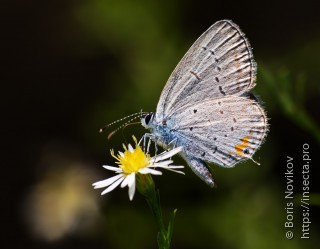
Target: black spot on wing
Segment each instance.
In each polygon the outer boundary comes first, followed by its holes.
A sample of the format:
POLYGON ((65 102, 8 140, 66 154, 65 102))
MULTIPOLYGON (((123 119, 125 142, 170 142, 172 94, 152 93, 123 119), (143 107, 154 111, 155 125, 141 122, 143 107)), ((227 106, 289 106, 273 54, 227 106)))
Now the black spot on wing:
POLYGON ((216 145, 212 153, 214 154, 214 152, 215 154, 218 148, 216 145))
POLYGON ((196 77, 198 81, 199 80, 200 82, 201 79, 198 75, 198 74, 192 71, 189 72, 196 77))
POLYGON ((219 86, 219 90, 222 95, 226 95, 226 94, 223 90, 221 86, 219 86))

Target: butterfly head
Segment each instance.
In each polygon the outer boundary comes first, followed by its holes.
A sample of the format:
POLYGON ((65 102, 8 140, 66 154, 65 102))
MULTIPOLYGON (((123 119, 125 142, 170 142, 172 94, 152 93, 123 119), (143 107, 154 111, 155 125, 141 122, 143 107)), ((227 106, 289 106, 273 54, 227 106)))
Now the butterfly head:
POLYGON ((148 113, 142 117, 141 118, 141 122, 142 126, 146 128, 147 129, 151 129, 152 127, 152 125, 154 117, 154 113, 148 113))

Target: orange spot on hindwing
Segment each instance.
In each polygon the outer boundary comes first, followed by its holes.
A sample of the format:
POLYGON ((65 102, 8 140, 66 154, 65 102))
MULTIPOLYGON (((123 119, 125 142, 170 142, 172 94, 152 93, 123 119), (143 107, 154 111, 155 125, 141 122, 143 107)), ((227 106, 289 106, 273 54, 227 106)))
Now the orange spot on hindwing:
MULTIPOLYGON (((241 143, 236 145, 235 148, 237 155, 244 157, 246 156, 243 153, 244 149, 248 147, 249 143, 249 138, 250 140, 251 136, 246 136, 247 137, 243 137, 241 140, 241 143)), ((252 131, 250 131, 250 135, 252 134, 252 131)))

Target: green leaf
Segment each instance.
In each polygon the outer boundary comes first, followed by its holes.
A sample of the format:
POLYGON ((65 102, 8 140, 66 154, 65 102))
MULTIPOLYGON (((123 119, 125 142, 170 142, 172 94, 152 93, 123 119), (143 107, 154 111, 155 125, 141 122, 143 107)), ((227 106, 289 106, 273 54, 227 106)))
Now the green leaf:
POLYGON ((170 245, 173 232, 174 222, 177 210, 178 209, 175 209, 172 214, 168 225, 167 236, 168 244, 170 245))

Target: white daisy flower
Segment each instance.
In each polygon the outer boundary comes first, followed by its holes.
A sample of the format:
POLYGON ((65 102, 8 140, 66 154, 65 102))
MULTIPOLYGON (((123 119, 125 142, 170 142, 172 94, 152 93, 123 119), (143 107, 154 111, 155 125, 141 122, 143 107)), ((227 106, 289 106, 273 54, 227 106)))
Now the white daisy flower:
POLYGON ((117 167, 105 165, 103 167, 116 173, 116 175, 105 180, 100 181, 92 184, 96 190, 98 188, 103 188, 108 187, 100 194, 103 195, 115 189, 119 185, 123 188, 128 185, 129 199, 131 200, 133 199, 136 187, 136 173, 145 174, 162 175, 162 172, 157 169, 161 168, 169 170, 179 173, 184 174, 183 172, 176 170, 177 169, 184 168, 184 166, 179 166, 169 165, 174 162, 170 158, 181 151, 183 147, 178 147, 168 151, 162 153, 153 157, 143 151, 141 147, 139 146, 135 137, 133 135, 133 140, 135 141, 136 147, 135 149, 129 144, 127 149, 125 145, 123 145, 125 152, 120 152, 116 157, 113 152, 115 151, 111 150, 111 155, 117 160, 116 162, 119 166, 117 167))

